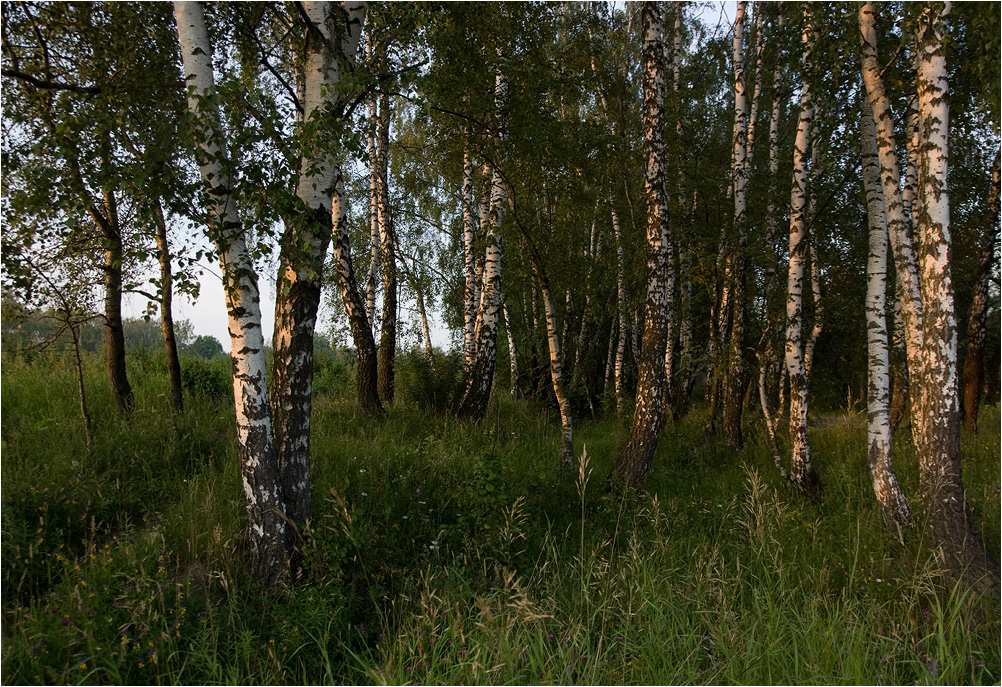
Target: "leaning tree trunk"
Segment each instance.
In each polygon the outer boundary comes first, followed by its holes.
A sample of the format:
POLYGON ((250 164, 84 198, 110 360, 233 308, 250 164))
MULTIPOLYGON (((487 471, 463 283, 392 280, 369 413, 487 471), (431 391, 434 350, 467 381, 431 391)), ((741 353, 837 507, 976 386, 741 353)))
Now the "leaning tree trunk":
POLYGON ((215 96, 212 53, 201 5, 197 2, 175 2, 175 8, 183 62, 189 89, 188 105, 199 129, 197 156, 205 192, 205 199, 211 214, 209 233, 219 252, 229 319, 238 443, 242 481, 247 502, 248 530, 253 574, 267 584, 275 584, 285 576, 292 539, 286 521, 273 440, 259 294, 252 256, 247 247, 227 169, 225 148, 215 96))
POLYGON ((882 512, 885 527, 892 531, 898 527, 910 528, 912 524, 911 514, 893 470, 891 451, 889 352, 886 306, 888 251, 888 240, 884 198, 881 184, 876 132, 872 111, 866 98, 862 98, 861 134, 862 174, 867 202, 869 229, 869 250, 867 266, 867 284, 866 307, 868 347, 868 456, 873 488, 882 512))
POLYGON ((745 225, 748 154, 748 125, 746 108, 745 77, 743 54, 743 34, 746 3, 742 1, 737 3, 733 43, 734 95, 735 100, 732 161, 732 175, 734 210, 734 225, 737 236, 737 248, 731 254, 730 334, 726 365, 723 383, 723 431, 726 444, 733 450, 739 449, 743 443, 741 428, 744 373, 743 365, 745 286, 745 253, 747 245, 747 235, 745 225))
POLYGON ((986 321, 988 306, 988 293, 995 253, 995 245, 999 237, 1000 187, 1000 157, 997 151, 992 170, 992 188, 989 200, 988 221, 982 241, 979 264, 974 283, 974 291, 968 319, 968 343, 962 378, 963 389, 962 410, 963 423, 966 428, 976 431, 978 414, 984 382, 984 349, 987 332, 986 321))
POLYGON ((667 216, 667 200, 665 184, 664 114, 665 80, 662 43, 663 39, 661 13, 657 2, 644 2, 642 11, 643 29, 644 150, 647 209, 647 288, 646 313, 640 360, 636 407, 629 439, 612 470, 609 480, 612 485, 640 488, 650 469, 664 419, 665 354, 667 345, 668 315, 672 290, 671 249, 667 216))
POLYGON ((812 42, 812 29, 808 21, 803 32, 804 56, 800 112, 794 148, 794 168, 791 195, 791 212, 789 236, 789 264, 787 306, 787 327, 785 358, 790 380, 790 435, 792 448, 790 478, 795 487, 805 495, 813 495, 820 485, 812 464, 807 428, 808 389, 803 346, 803 330, 804 324, 803 301, 807 239, 806 214, 806 197, 808 154, 812 109, 808 77, 812 42))
POLYGON ((918 115, 921 140, 917 197, 922 209, 917 218, 923 310, 922 369, 913 379, 919 388, 920 412, 926 419, 916 437, 920 483, 925 504, 930 543, 939 550, 947 567, 958 576, 970 573, 976 576, 992 569, 997 592, 998 580, 997 563, 989 567, 985 549, 970 517, 962 479, 959 446, 960 425, 957 380, 957 333, 950 259, 950 213, 948 193, 948 124, 949 120, 947 70, 942 38, 942 17, 951 9, 948 2, 941 13, 932 7, 923 13, 918 29, 918 115))
POLYGON ((173 286, 172 265, 172 257, 168 240, 166 224, 160 198, 153 204, 154 220, 161 273, 160 285, 161 328, 164 339, 167 368, 170 387, 172 408, 179 416, 183 411, 183 395, 181 379, 181 372, 172 311, 173 286))
MULTIPOLYGON (((294 523, 303 524, 310 517, 311 501, 310 470, 312 397, 314 337, 321 293, 321 277, 333 227, 331 213, 337 162, 324 146, 319 133, 305 142, 296 194, 301 204, 295 216, 287 219, 279 261, 273 340, 274 373, 271 388, 272 409, 276 455, 286 506, 286 514, 294 523)), ((319 2, 305 2, 302 9, 310 26, 306 32, 306 57, 303 82, 304 120, 319 132, 330 113, 340 107, 339 88, 341 59, 350 64, 358 47, 365 7, 356 3, 340 6, 319 2), (331 53, 328 46, 336 44, 343 53, 340 59, 331 53)))
POLYGON ((336 280, 349 321, 349 325, 356 348, 356 388, 360 406, 365 412, 380 415, 385 412, 379 398, 377 383, 377 357, 375 341, 370 323, 366 315, 365 305, 360 295, 351 258, 350 243, 347 215, 347 204, 342 171, 337 167, 332 208, 332 217, 335 227, 333 252, 336 280))
POLYGON ((378 213, 380 241, 380 256, 383 273, 383 292, 382 317, 377 369, 378 391, 383 402, 392 403, 394 396, 394 378, 397 318, 397 275, 394 245, 394 232, 389 205, 389 143, 390 111, 389 96, 384 94, 380 97, 377 160, 378 213))

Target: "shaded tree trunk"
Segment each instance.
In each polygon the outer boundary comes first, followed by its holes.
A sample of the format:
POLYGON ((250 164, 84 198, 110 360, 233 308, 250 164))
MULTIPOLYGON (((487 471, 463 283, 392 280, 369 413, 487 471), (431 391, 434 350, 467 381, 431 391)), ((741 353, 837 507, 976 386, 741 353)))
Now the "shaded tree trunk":
POLYGON ((183 395, 181 379, 181 372, 172 311, 173 286, 172 257, 168 240, 166 224, 160 199, 157 199, 153 207, 160 267, 160 291, 161 327, 165 345, 166 362, 173 410, 180 415, 183 411, 183 395))
MULTIPOLYGON (((379 270, 379 211, 377 171, 376 142, 375 130, 377 118, 377 105, 376 100, 372 99, 369 104, 370 117, 372 130, 367 139, 367 143, 369 158, 369 206, 370 228, 370 260, 368 278, 366 289, 366 315, 371 324, 375 322, 376 294, 379 270)), ((371 59, 371 39, 366 49, 371 59)))
POLYGON ((99 223, 105 243, 104 281, 105 285, 105 309, 104 316, 105 330, 106 360, 113 400, 119 413, 126 414, 133 408, 134 398, 127 374, 122 309, 123 277, 122 268, 124 255, 122 229, 119 219, 117 200, 113 189, 107 188, 103 191, 104 199, 104 221, 99 223))
POLYGON ((968 318, 968 343, 962 378, 963 389, 962 406, 963 425, 968 429, 976 431, 978 414, 984 382, 984 351, 987 332, 986 321, 988 306, 988 293, 995 253, 995 245, 999 237, 1000 187, 1000 156, 997 150, 992 171, 992 188, 989 202, 987 223, 981 246, 979 263, 975 278, 973 295, 968 318))
POLYGON ((464 365, 467 370, 472 366, 475 352, 475 331, 477 307, 476 296, 477 296, 473 206, 473 167, 469 152, 464 152, 464 165, 462 189, 463 243, 465 275, 464 302, 464 365))
POLYGON ((665 357, 668 331, 668 311, 672 290, 671 249, 667 216, 667 199, 665 185, 664 112, 665 81, 662 41, 663 37, 661 12, 657 2, 644 2, 642 11, 644 116, 643 141, 647 206, 647 287, 646 313, 640 362, 636 409, 629 439, 612 470, 609 478, 610 484, 617 486, 641 487, 649 472, 664 420, 665 357))
POLYGON ((389 96, 383 94, 380 99, 379 126, 379 139, 377 152, 380 244, 380 252, 383 275, 383 298, 381 331, 378 355, 378 388, 381 399, 388 403, 393 402, 397 315, 397 284, 396 261, 394 246, 394 231, 389 204, 389 143, 390 111, 389 96))

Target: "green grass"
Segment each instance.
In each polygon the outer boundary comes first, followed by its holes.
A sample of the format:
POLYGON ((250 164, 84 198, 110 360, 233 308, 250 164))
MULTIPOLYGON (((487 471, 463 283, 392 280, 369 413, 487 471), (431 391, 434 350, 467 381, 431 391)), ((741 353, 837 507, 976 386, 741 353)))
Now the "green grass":
MULTIPOLYGON (((775 474, 758 417, 748 417, 746 450, 734 454, 705 432, 701 413, 665 430, 646 492, 619 499, 607 494, 604 481, 627 430, 616 418, 578 424, 575 444, 588 463, 577 475, 563 475, 557 465, 559 431, 556 413, 499 394, 482 425, 470 425, 427 409, 455 390, 428 393, 406 386, 431 383, 419 369, 403 379, 400 401, 383 420, 363 416, 351 399, 350 371, 329 364, 314 405, 313 519, 302 534, 307 578, 287 589, 263 589, 246 574, 245 515, 236 457, 225 359, 195 368, 184 417, 171 418, 161 361, 151 354, 129 359, 137 409, 128 420, 116 417, 98 357, 88 359, 86 382, 95 421, 95 450, 86 452, 70 362, 59 358, 3 359, 2 427, 3 683, 573 683, 998 683, 1001 675, 999 602, 949 587, 917 535, 900 544, 883 532, 866 469, 864 417, 819 413, 810 437, 824 489, 817 503, 804 502, 775 474)), ((964 476, 974 517, 992 554, 999 556, 999 408, 985 408, 979 435, 963 435, 964 476)), ((895 464, 904 489, 915 504, 918 474, 906 429, 895 437, 895 464)))

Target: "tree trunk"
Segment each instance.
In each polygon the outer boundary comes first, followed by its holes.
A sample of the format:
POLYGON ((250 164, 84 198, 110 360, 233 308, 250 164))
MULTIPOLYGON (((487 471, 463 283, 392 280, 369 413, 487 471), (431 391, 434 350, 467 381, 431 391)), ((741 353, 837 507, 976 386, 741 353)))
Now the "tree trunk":
POLYGON ((238 441, 242 481, 247 502, 248 534, 254 575, 267 584, 276 584, 285 576, 291 539, 285 520, 285 508, 280 486, 273 439, 257 278, 231 188, 225 158, 225 147, 215 98, 210 45, 200 2, 176 2, 175 7, 183 61, 189 89, 188 106, 201 129, 197 155, 205 192, 205 199, 211 213, 209 232, 219 252, 229 319, 238 441))
POLYGON ((183 412, 183 396, 181 378, 181 372, 172 311, 173 284, 172 269, 172 257, 168 240, 166 223, 159 197, 153 207, 161 274, 160 285, 161 327, 165 345, 166 362, 170 387, 172 409, 179 415, 183 412))
POLYGON ((379 398, 377 383, 377 354, 372 328, 366 316, 365 305, 360 296, 351 258, 345 191, 342 171, 337 167, 333 199, 332 218, 335 224, 335 237, 333 252, 336 280, 349 321, 349 325, 356 348, 356 386, 360 407, 366 412, 378 415, 386 413, 379 398))
POLYGON ((397 318, 397 286, 396 259, 394 247, 394 232, 389 205, 389 141, 390 111, 389 96, 383 94, 380 99, 379 126, 379 143, 377 152, 379 225, 380 233, 380 250, 383 275, 383 298, 381 332, 378 356, 378 391, 383 402, 392 403, 394 395, 394 378, 397 318))
POLYGON ((643 2, 643 28, 644 149, 647 210, 647 290, 646 313, 640 362, 636 409, 629 440, 612 470, 609 480, 612 485, 638 488, 642 485, 650 469, 664 419, 665 356, 668 330, 667 313, 672 292, 671 249, 667 216, 667 201, 665 184, 664 111, 665 81, 662 44, 663 38, 661 14, 657 2, 643 2))
POLYGON ((819 488, 819 480, 813 468, 807 430, 808 389, 803 349, 803 295, 807 241, 807 231, 805 215, 808 157, 812 108, 808 77, 812 43, 812 29, 808 21, 803 33, 804 55, 800 112, 794 148, 794 169, 791 196, 791 212, 789 236, 789 262, 785 358, 790 380, 790 433, 792 449, 790 479, 797 489, 806 495, 812 496, 819 488))
POLYGON ((477 297, 473 205, 473 167, 469 152, 464 152, 464 168, 462 186, 463 241, 465 276, 464 303, 464 366, 468 371, 472 365, 475 353, 475 329, 477 308, 476 295, 477 297))
POLYGON ((517 356, 517 351, 514 337, 513 324, 508 311, 507 300, 502 290, 501 299, 502 311, 504 319, 509 350, 510 372, 510 395, 515 398, 518 394, 518 388, 519 370, 517 356))
POLYGON ((997 595, 998 589, 998 565, 988 563, 986 551, 970 517, 962 480, 959 447, 959 403, 957 383, 957 333, 950 259, 950 212, 948 194, 948 87, 945 55, 942 43, 942 17, 951 9, 948 2, 941 13, 936 9, 925 9, 918 26, 918 115, 921 140, 917 198, 923 209, 917 216, 923 311, 922 373, 914 375, 921 405, 918 410, 925 419, 916 438, 920 483, 925 503, 930 543, 939 550, 945 564, 956 575, 978 575, 991 570, 997 595))
POLYGON ((104 276, 105 288, 105 311, 104 316, 107 366, 112 394, 116 408, 120 414, 126 414, 133 408, 134 398, 126 369, 126 356, 122 312, 122 302, 123 282, 122 265, 124 256, 121 225, 119 221, 117 202, 113 189, 107 188, 104 191, 104 216, 106 220, 102 227, 105 241, 105 255, 104 276))
POLYGON ((732 169, 734 212, 734 224, 737 235, 737 250, 731 253, 731 287, 730 304, 731 322, 727 364, 724 378, 723 428, 725 443, 733 450, 740 449, 743 444, 741 426, 744 383, 743 357, 744 341, 745 275, 745 254, 747 246, 747 235, 745 225, 749 125, 747 120, 743 50, 743 34, 746 3, 742 1, 737 3, 733 42, 734 89, 735 105, 733 140, 732 169))
POLYGON ((618 414, 624 412, 625 394, 623 381, 627 330, 627 302, 625 286, 624 250, 619 219, 614 204, 614 197, 610 196, 610 202, 611 214, 617 248, 617 299, 618 339, 615 358, 614 384, 618 414))
POLYGON ((886 308, 888 245, 885 205, 881 182, 876 130, 868 100, 863 97, 861 123, 862 175, 866 195, 869 226, 869 250, 867 266, 867 286, 866 305, 868 348, 868 455, 872 484, 887 529, 892 532, 898 527, 910 528, 912 524, 911 514, 893 470, 891 451, 891 434, 888 330, 886 320, 886 308))
MULTIPOLYGON (((863 76, 877 131, 877 141, 889 237, 894 259, 898 299, 901 305, 906 341, 907 368, 914 372, 921 368, 922 329, 922 296, 916 258, 913 245, 911 223, 906 213, 901 187, 893 124, 893 116, 881 73, 882 66, 877 57, 874 5, 868 1, 859 8, 859 22, 861 37, 863 76)), ((921 433, 924 419, 918 410, 921 406, 920 391, 917 384, 911 384, 908 389, 911 396, 911 419, 913 432, 921 433)))
MULTIPOLYGON (((368 278, 366 289, 366 314, 370 323, 375 323, 376 293, 379 270, 379 208, 377 159, 376 154, 376 139, 374 131, 377 119, 377 105, 376 100, 372 99, 369 104, 370 117, 372 130, 367 139, 369 159, 369 206, 370 228, 370 260, 368 278)), ((371 40, 366 49, 371 59, 371 40)))
POLYGON ((987 223, 981 246, 979 263, 974 284, 974 290, 968 318, 968 344, 963 371, 962 382, 963 386, 962 409, 963 424, 968 429, 976 431, 978 414, 984 382, 984 349, 987 332, 986 321, 988 306, 988 293, 995 253, 995 245, 999 237, 1000 187, 1000 157, 997 151, 992 170, 992 187, 989 203, 987 223))
MULTIPOLYGON (((279 261, 273 341, 274 371, 271 392, 276 456, 288 517, 298 525, 310 518, 311 501, 310 466, 310 428, 312 404, 314 336, 321 292, 323 268, 332 233, 331 209, 337 162, 323 147, 318 137, 305 142, 296 194, 301 204, 294 216, 287 218, 279 261)), ((352 64, 359 40, 364 12, 358 5, 334 6, 320 2, 305 2, 302 9, 311 25, 306 32, 306 55, 303 80, 303 121, 314 124, 322 132, 326 116, 341 107, 339 92, 341 59, 352 64), (332 55, 328 47, 337 40, 345 55, 332 55)))

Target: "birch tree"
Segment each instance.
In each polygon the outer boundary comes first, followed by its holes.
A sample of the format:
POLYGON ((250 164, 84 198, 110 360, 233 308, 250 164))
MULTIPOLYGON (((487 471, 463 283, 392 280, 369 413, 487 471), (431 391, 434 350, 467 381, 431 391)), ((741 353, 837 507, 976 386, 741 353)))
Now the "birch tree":
POLYGON ((198 162, 203 181, 204 200, 211 218, 207 233, 216 245, 220 260, 227 305, 236 410, 237 436, 242 481, 247 504, 249 541, 254 575, 269 584, 277 583, 285 573, 292 535, 285 521, 285 506, 280 483, 273 436, 257 276, 237 207, 229 175, 225 136, 220 122, 212 63, 212 50, 200 2, 178 2, 175 7, 182 57, 188 85, 188 105, 198 127, 198 162))
POLYGON ((650 469, 664 419, 665 354, 667 343, 667 311, 672 291, 671 254, 665 184, 664 113, 665 79, 663 57, 663 24, 660 9, 657 2, 644 2, 642 7, 643 65, 643 144, 645 168, 647 259, 647 293, 645 319, 640 360, 636 407, 629 439, 612 470, 609 479, 611 483, 638 488, 643 483, 650 469))
POLYGON ((803 347, 803 330, 804 326, 803 297, 807 243, 806 203, 810 132, 813 110, 808 76, 813 38, 808 10, 805 10, 805 24, 802 36, 803 48, 803 75, 801 87, 800 111, 794 148, 794 168, 791 195, 791 213, 789 229, 789 263, 787 297, 787 326, 785 350, 785 361, 790 381, 790 413, 791 463, 790 478, 795 487, 803 493, 812 495, 819 487, 819 481, 812 464, 807 429, 808 390, 803 347))
POLYGON ((869 363, 868 368, 868 457, 872 483, 887 528, 892 531, 896 526, 910 528, 912 524, 911 514, 893 470, 891 448, 890 390, 889 371, 889 338, 886 320, 886 307, 888 248, 887 225, 883 191, 880 181, 880 171, 876 132, 872 111, 867 98, 863 96, 860 122, 863 182, 866 194, 869 229, 869 252, 867 266, 867 287, 866 304, 869 363))

